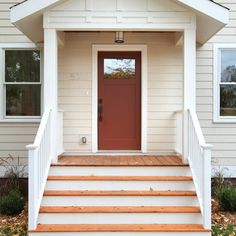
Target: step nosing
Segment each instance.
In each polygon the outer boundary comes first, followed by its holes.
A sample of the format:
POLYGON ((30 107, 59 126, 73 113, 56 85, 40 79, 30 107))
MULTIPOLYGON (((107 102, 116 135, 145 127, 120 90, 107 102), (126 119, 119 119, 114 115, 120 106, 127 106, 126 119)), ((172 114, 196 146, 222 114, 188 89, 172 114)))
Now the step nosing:
POLYGON ((187 181, 191 181, 193 180, 191 176, 70 176, 56 175, 54 176, 50 176, 48 177, 48 181, 161 181, 165 182, 172 181, 180 182, 187 181))
POLYGON ((48 190, 44 192, 44 196, 196 196, 196 192, 194 191, 147 191, 131 191, 127 190, 115 191, 78 191, 54 190, 48 190))
POLYGON ((40 208, 40 213, 49 214, 55 213, 56 214, 60 214, 81 213, 164 213, 162 214, 169 213, 200 213, 200 208, 195 206, 191 207, 181 206, 182 207, 174 206, 164 206, 166 207, 154 206, 151 207, 147 206, 110 206, 87 206, 83 207, 67 206, 45 206, 40 208))
POLYGON ((109 224, 95 224, 97 225, 91 224, 50 224, 44 225, 46 224, 42 224, 37 226, 36 230, 31 230, 28 232, 210 232, 210 229, 204 229, 202 225, 198 224, 109 224))

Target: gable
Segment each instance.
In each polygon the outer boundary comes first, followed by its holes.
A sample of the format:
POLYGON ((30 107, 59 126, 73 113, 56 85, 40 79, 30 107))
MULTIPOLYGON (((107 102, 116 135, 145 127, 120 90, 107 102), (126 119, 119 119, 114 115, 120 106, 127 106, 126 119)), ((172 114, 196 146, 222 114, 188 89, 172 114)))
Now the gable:
POLYGON ((56 29, 61 30, 97 30, 102 29, 102 23, 105 30, 137 30, 144 31, 167 30, 171 29, 171 24, 173 30, 182 30, 188 28, 194 28, 196 25, 194 21, 196 20, 197 26, 197 42, 204 43, 228 23, 229 13, 227 9, 208 0, 199 0, 195 1, 183 0, 97 0, 49 0, 45 1, 27 0, 11 9, 11 22, 34 42, 42 42, 43 38, 43 15, 45 15, 44 27, 51 27, 58 26, 60 22, 62 26, 56 29), (89 24, 84 24, 83 27, 77 27, 80 22, 80 26, 84 23, 91 23, 89 24))
POLYGON ((45 15, 45 21, 44 26, 45 28, 70 29, 75 29, 79 30, 84 29, 90 30, 94 29, 101 30, 116 30, 123 29, 128 31, 137 29, 150 30, 179 28, 180 29, 191 27, 194 23, 193 18, 194 14, 190 11, 170 0, 99 0, 101 1, 93 0, 69 0, 49 10, 45 15))

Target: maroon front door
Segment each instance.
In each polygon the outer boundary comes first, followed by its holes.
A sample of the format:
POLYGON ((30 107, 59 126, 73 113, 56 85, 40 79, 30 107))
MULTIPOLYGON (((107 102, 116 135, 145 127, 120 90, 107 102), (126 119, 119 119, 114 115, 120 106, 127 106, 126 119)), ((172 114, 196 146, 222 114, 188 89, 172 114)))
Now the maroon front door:
POLYGON ((141 52, 99 52, 98 57, 98 137, 98 150, 141 150, 141 52))

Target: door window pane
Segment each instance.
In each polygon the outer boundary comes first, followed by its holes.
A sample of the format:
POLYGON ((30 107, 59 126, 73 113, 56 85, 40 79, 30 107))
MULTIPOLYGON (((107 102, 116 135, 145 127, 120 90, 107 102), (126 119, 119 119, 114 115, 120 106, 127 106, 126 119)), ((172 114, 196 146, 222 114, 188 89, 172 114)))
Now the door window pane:
POLYGON ((40 116, 40 90, 41 85, 6 85, 6 115, 9 116, 40 116))
POLYGON ((220 115, 223 116, 236 116, 236 85, 220 85, 220 115))
POLYGON ((221 82, 236 82, 236 50, 222 50, 221 53, 221 82))
POLYGON ((107 79, 135 79, 135 59, 118 59, 112 58, 114 59, 104 59, 104 78, 107 79))
POLYGON ((34 50, 35 51, 29 50, 9 50, 5 51, 5 82, 40 82, 40 51, 34 50))

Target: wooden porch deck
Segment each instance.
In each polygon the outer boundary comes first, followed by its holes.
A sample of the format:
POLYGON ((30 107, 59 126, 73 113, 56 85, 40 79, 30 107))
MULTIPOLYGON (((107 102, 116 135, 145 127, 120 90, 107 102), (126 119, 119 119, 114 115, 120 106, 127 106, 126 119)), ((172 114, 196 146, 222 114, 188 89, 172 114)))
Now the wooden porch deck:
POLYGON ((58 164, 56 165, 67 166, 185 166, 187 165, 182 162, 181 156, 172 155, 174 156, 168 155, 168 156, 146 155, 126 155, 128 156, 120 155, 113 156, 111 155, 102 155, 100 156, 60 156, 58 160, 58 164))

